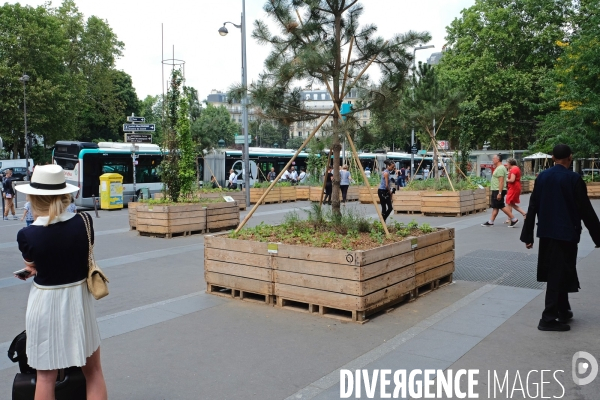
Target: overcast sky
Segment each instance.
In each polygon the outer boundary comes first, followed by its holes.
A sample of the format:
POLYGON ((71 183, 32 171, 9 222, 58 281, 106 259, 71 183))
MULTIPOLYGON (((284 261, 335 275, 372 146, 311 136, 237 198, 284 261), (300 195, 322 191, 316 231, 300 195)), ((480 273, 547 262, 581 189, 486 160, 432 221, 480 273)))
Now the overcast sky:
MULTIPOLYGON (((132 76, 134 86, 139 98, 162 93, 161 48, 161 24, 164 24, 164 59, 173 58, 173 45, 175 49, 175 58, 185 60, 186 83, 198 90, 200 99, 204 100, 212 89, 225 90, 232 84, 241 81, 241 38, 239 30, 228 24, 229 35, 222 37, 217 32, 225 20, 239 24, 242 6, 242 0, 172 0, 168 1, 136 0, 76 0, 76 4, 86 17, 94 15, 106 20, 125 46, 123 57, 117 61, 117 66, 132 76)), ((413 30, 430 32, 436 49, 417 51, 417 61, 425 61, 432 52, 439 51, 445 42, 445 27, 460 16, 460 11, 474 4, 474 0, 361 0, 365 10, 360 23, 374 23, 378 28, 379 35, 388 39, 394 34, 413 30)), ((256 79, 263 68, 263 62, 269 51, 269 46, 259 46, 250 36, 255 19, 266 19, 263 9, 264 0, 246 0, 246 17, 248 28, 247 58, 248 62, 248 81, 256 79)), ((19 3, 34 6, 42 5, 45 0, 24 0, 19 3)), ((52 1, 53 6, 58 6, 61 1, 52 1)), ((370 76, 376 76, 375 71, 370 71, 370 76)))

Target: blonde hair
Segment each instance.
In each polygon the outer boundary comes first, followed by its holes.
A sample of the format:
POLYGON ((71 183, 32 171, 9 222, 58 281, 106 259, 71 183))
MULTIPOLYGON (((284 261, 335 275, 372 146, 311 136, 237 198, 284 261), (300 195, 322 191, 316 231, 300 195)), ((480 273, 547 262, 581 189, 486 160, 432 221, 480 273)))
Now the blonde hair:
POLYGON ((37 216, 49 216, 48 220, 45 226, 46 226, 58 216, 64 212, 71 202, 71 194, 51 195, 33 195, 28 195, 33 213, 37 216))

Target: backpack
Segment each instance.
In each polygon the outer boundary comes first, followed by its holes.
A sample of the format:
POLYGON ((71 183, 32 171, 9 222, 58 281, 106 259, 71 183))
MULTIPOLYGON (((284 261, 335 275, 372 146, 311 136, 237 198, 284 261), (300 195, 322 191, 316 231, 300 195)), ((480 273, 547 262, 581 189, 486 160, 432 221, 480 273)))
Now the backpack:
POLYGON ((24 374, 31 374, 37 371, 28 365, 28 360, 26 352, 26 331, 24 331, 16 336, 13 340, 9 347, 8 353, 8 357, 13 363, 18 361, 20 372, 24 374))

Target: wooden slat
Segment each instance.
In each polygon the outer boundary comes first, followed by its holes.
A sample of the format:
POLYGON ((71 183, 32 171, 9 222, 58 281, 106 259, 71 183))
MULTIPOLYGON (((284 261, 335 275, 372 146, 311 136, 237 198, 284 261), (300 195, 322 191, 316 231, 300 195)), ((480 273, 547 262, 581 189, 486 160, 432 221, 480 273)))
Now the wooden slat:
POLYGON ((390 272, 373 278, 360 283, 360 295, 363 296, 388 287, 393 286, 400 282, 404 281, 415 276, 415 264, 410 264, 398 269, 396 269, 390 272))
POLYGON ((239 218, 237 219, 223 220, 219 221, 215 221, 207 223, 207 229, 214 230, 214 229, 223 228, 230 228, 238 225, 239 223, 239 218))
POLYGON ((273 284, 270 282, 263 281, 247 278, 205 271, 205 282, 218 286, 247 291, 260 294, 269 295, 273 295, 273 284))
POLYGON ((433 269, 431 269, 423 273, 415 275, 415 286, 418 287, 430 282, 434 281, 450 274, 454 272, 455 268, 454 262, 450 262, 452 263, 445 264, 433 269))
POLYGON ((367 280, 372 278, 404 267, 410 264, 414 263, 414 251, 411 251, 398 255, 386 258, 382 260, 362 266, 360 270, 361 273, 360 280, 367 280))
POLYGON ((269 268, 260 268, 252 266, 239 264, 235 264, 228 262, 224 262, 207 259, 205 261, 205 271, 207 271, 229 275, 254 279, 262 281, 271 282, 273 281, 272 270, 269 268))
POLYGON ((415 251, 415 263, 420 261, 434 256, 440 254, 447 252, 454 249, 454 240, 448 240, 446 241, 429 246, 421 248, 417 248, 415 251))
POLYGON ((162 219, 156 219, 138 216, 137 223, 141 225, 156 226, 175 226, 196 224, 201 225, 206 225, 206 217, 183 218, 179 219, 168 220, 162 219))
POLYGON ((219 221, 224 220, 238 220, 239 222, 239 211, 236 206, 235 212, 226 212, 226 213, 210 215, 206 217, 206 221, 210 223, 211 222, 219 221))
POLYGON ((138 220, 137 231, 141 233, 156 233, 161 234, 178 233, 196 231, 202 231, 206 229, 206 224, 194 224, 162 226, 141 224, 138 220))
POLYGON ((417 238, 417 248, 420 248, 432 245, 441 242, 455 238, 454 237, 454 228, 446 228, 421 236, 417 238))
POLYGON ((375 249, 367 250, 361 252, 357 252, 359 259, 359 265, 363 266, 405 253, 412 251, 411 240, 409 239, 402 240, 403 241, 379 247, 375 249))
POLYGON ((348 265, 334 264, 323 262, 318 262, 307 260, 303 260, 277 257, 273 257, 273 268, 277 270, 308 274, 313 275, 359 281, 361 274, 361 267, 353 265, 348 265))
POLYGON ((221 234, 219 235, 207 235, 204 237, 205 241, 205 249, 210 248, 220 249, 244 253, 250 253, 262 255, 269 255, 267 248, 267 243, 242 240, 230 239, 226 237, 226 234, 221 234))
POLYGON ((225 262, 235 264, 241 264, 263 268, 270 268, 271 262, 271 256, 266 254, 259 254, 245 253, 233 250, 224 250, 205 246, 205 250, 204 252, 206 260, 212 260, 225 262))
POLYGON ((307 303, 328 306, 334 308, 349 310, 354 310, 358 309, 361 297, 346 294, 330 292, 308 288, 304 288, 296 286, 277 283, 274 284, 274 294, 288 300, 294 300, 307 303))
POLYGON ((377 308, 387 303, 390 303, 398 299, 415 288, 415 278, 409 278, 409 279, 399 282, 394 285, 360 298, 358 310, 368 310, 377 308))
POLYGON ((194 204, 172 205, 152 205, 144 204, 139 206, 138 207, 138 212, 152 212, 156 213, 177 212, 200 211, 205 207, 201 204, 194 204))
POLYGON ((347 280, 335 278, 311 275, 303 273, 298 273, 276 270, 275 269, 273 275, 275 284, 283 284, 296 286, 306 288, 316 289, 329 292, 349 294, 359 296, 361 295, 360 285, 358 281, 347 280))
POLYGON ((428 270, 454 261, 455 257, 455 252, 452 250, 420 261, 415 264, 415 274, 419 274, 424 272, 428 270))
POLYGON ((345 265, 359 265, 356 263, 358 251, 349 251, 326 248, 318 248, 306 246, 300 246, 283 244, 279 244, 277 256, 279 258, 290 258, 298 260, 303 260, 323 262, 345 265))

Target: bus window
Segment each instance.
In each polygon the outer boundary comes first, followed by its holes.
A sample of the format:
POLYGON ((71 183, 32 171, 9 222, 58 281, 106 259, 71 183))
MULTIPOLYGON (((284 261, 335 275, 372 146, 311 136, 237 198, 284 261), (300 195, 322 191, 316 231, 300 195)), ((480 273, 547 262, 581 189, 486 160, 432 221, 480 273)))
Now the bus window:
POLYGON ((77 160, 68 160, 60 158, 55 158, 55 160, 56 164, 60 166, 65 170, 74 170, 77 160))

